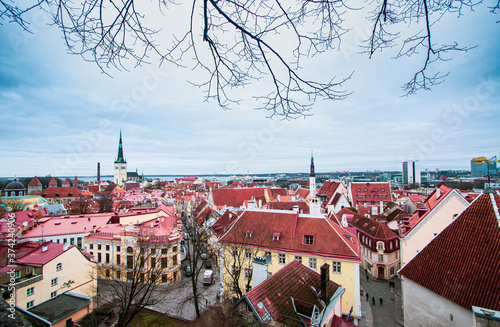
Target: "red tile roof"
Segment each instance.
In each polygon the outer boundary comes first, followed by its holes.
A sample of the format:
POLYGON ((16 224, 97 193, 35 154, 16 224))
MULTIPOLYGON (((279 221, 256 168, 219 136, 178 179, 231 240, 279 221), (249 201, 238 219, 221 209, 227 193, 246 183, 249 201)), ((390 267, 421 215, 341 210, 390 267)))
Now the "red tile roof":
POLYGON ((91 214, 78 216, 78 215, 69 216, 51 217, 40 223, 35 227, 29 229, 23 233, 22 238, 32 238, 44 236, 87 233, 91 232, 96 228, 107 224, 112 218, 113 213, 104 213, 102 214, 91 214))
POLYGON ((431 194, 425 199, 424 203, 417 203, 417 211, 410 216, 404 218, 404 226, 402 231, 405 235, 408 233, 417 225, 442 201, 451 193, 453 192, 453 188, 448 187, 444 182, 441 182, 431 194))
MULTIPOLYGON (((262 317, 270 312, 274 320, 288 325, 294 320, 290 321, 285 317, 289 317, 299 320, 291 298, 294 299, 296 308, 299 312, 311 316, 312 306, 316 305, 321 311, 324 307, 311 287, 314 287, 317 291, 321 290, 321 276, 317 272, 313 271, 297 261, 293 260, 270 277, 254 288, 245 294, 246 297, 255 309, 259 316, 262 317), (264 306, 259 306, 260 302, 264 306)), ((327 287, 328 298, 332 296, 339 286, 339 285, 329 280, 327 287)))
POLYGON ((361 231, 377 240, 387 240, 395 238, 398 238, 398 235, 385 224, 377 221, 374 219, 359 215, 355 215, 355 217, 351 220, 350 224, 358 230, 361 231))
POLYGON ((279 194, 280 198, 282 196, 287 196, 287 190, 283 188, 273 187, 271 188, 269 188, 269 193, 271 200, 277 200, 279 194))
POLYGON ((500 307, 500 239, 500 196, 492 193, 485 193, 478 198, 467 208, 445 229, 437 236, 400 271, 400 275, 405 277, 433 292, 469 310, 472 305, 499 311, 500 307))
MULTIPOLYGON (((17 261, 18 264, 37 266, 43 266, 56 258, 65 252, 63 244, 56 243, 50 242, 46 242, 29 252, 19 259, 17 261)), ((76 245, 70 245, 66 251, 75 246, 76 245)))
POLYGON ((265 188, 221 188, 217 189, 212 190, 213 203, 217 208, 226 206, 229 207, 239 208, 244 204, 245 200, 250 200, 256 197, 265 195, 265 188))
POLYGON ((68 179, 67 178, 63 181, 62 185, 70 185, 70 183, 68 179))
POLYGON ((45 198, 54 198, 79 197, 83 197, 83 195, 82 191, 77 188, 73 186, 68 186, 70 187, 51 187, 47 188, 40 193, 41 196, 45 198))
POLYGON ((296 192, 295 194, 298 198, 302 198, 304 199, 308 197, 311 190, 303 188, 299 188, 296 192))
POLYGON ((30 182, 28 185, 29 186, 42 186, 42 184, 36 175, 30 182))
POLYGON ((53 176, 51 180, 50 180, 48 185, 51 186, 57 186, 57 182, 55 178, 53 176))
POLYGON ((340 226, 325 218, 307 216, 284 210, 247 210, 242 213, 219 241, 223 243, 236 244, 242 244, 279 251, 298 253, 359 261, 360 257, 358 238, 340 226), (304 235, 314 235, 313 245, 304 244, 304 235), (250 238, 245 237, 245 232, 249 229, 255 230, 250 238), (273 233, 280 233, 279 240, 273 240, 273 233))
POLYGON ((231 224, 235 222, 237 217, 241 214, 241 212, 226 210, 223 214, 210 228, 212 231, 218 238, 224 235, 224 234, 227 230, 231 224))
POLYGON ((308 205, 306 202, 302 201, 294 201, 284 202, 272 201, 267 204, 268 209, 283 210, 293 210, 294 205, 299 207, 299 211, 300 213, 309 214, 310 210, 308 205))
POLYGON ((353 182, 351 186, 352 201, 354 206, 360 202, 365 202, 369 201, 373 204, 379 204, 381 200, 385 203, 393 200, 389 182, 375 182, 361 183, 353 182))

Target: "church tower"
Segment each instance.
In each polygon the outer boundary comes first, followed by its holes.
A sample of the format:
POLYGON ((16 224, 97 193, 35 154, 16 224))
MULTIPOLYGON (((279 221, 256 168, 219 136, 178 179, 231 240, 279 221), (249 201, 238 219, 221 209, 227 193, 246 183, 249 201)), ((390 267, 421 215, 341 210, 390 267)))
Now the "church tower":
POLYGON ((315 171, 313 154, 311 151, 311 162, 310 166, 309 185, 310 190, 309 197, 312 197, 310 198, 316 197, 316 186, 315 171))
POLYGON ((121 188, 127 179, 127 164, 123 156, 122 135, 120 129, 120 136, 119 141, 118 154, 117 158, 114 163, 114 183, 119 185, 121 188))
POLYGON ((320 215, 321 213, 321 204, 320 200, 316 196, 316 182, 315 173, 314 160, 312 152, 311 153, 311 160, 310 169, 309 184, 310 192, 308 197, 309 201, 310 214, 315 215, 320 215))

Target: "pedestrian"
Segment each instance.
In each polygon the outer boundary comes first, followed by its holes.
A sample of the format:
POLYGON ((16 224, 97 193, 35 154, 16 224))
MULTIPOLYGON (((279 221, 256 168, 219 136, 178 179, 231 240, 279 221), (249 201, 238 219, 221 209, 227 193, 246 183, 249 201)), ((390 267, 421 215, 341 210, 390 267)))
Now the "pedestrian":
POLYGON ((375 305, 375 299, 372 295, 372 304, 375 305))
POLYGON ((366 278, 366 280, 369 281, 369 277, 367 273, 366 278))
POLYGON ((383 299, 381 296, 380 299, 379 297, 380 305, 383 305, 383 299))
POLYGON ((366 301, 370 300, 369 299, 369 295, 370 294, 366 293, 366 301))

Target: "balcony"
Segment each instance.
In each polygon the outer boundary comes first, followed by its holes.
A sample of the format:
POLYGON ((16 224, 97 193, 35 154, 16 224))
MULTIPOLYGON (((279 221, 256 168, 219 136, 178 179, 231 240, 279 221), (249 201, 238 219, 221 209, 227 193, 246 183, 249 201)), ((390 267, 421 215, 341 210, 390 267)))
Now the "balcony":
POLYGON ((15 288, 18 289, 23 288, 30 285, 40 281, 43 280, 43 275, 41 274, 37 275, 27 275, 20 278, 16 279, 15 288))

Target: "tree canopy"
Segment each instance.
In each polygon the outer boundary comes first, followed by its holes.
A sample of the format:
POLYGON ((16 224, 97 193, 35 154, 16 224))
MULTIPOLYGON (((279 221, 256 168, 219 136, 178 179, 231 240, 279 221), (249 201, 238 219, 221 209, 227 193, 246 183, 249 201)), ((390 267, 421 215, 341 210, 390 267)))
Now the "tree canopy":
MULTIPOLYGON (((29 11, 41 9, 50 14, 54 24, 60 28, 69 51, 97 64, 104 73, 111 74, 113 69, 126 69, 146 63, 190 68, 201 71, 200 80, 190 82, 203 89, 207 100, 214 100, 224 109, 232 108, 242 100, 235 91, 257 83, 262 87, 253 95, 258 104, 256 108, 268 111, 269 115, 290 118, 306 115, 318 99, 343 100, 350 94, 343 86, 351 76, 326 76, 314 77, 303 67, 309 58, 330 51, 343 49, 342 41, 350 29, 349 21, 364 18, 370 32, 357 48, 370 57, 387 48, 397 48, 395 58, 417 57, 419 64, 402 87, 403 95, 410 95, 422 90, 427 90, 442 82, 448 73, 439 71, 436 62, 450 60, 452 51, 469 51, 473 46, 460 45, 453 40, 458 35, 447 35, 447 40, 435 38, 435 30, 440 28, 440 21, 445 17, 459 17, 482 3, 469 0, 420 0, 408 1, 398 0, 358 1, 324 0, 283 1, 235 0, 224 1, 212 0, 181 2, 170 0, 146 3, 131 0, 109 1, 86 0, 78 3, 66 0, 37 0, 30 3, 0 0, 1 19, 18 24, 28 32, 31 28, 26 16, 29 11)), ((499 9, 500 2, 492 2, 489 10, 494 13, 499 9)))

